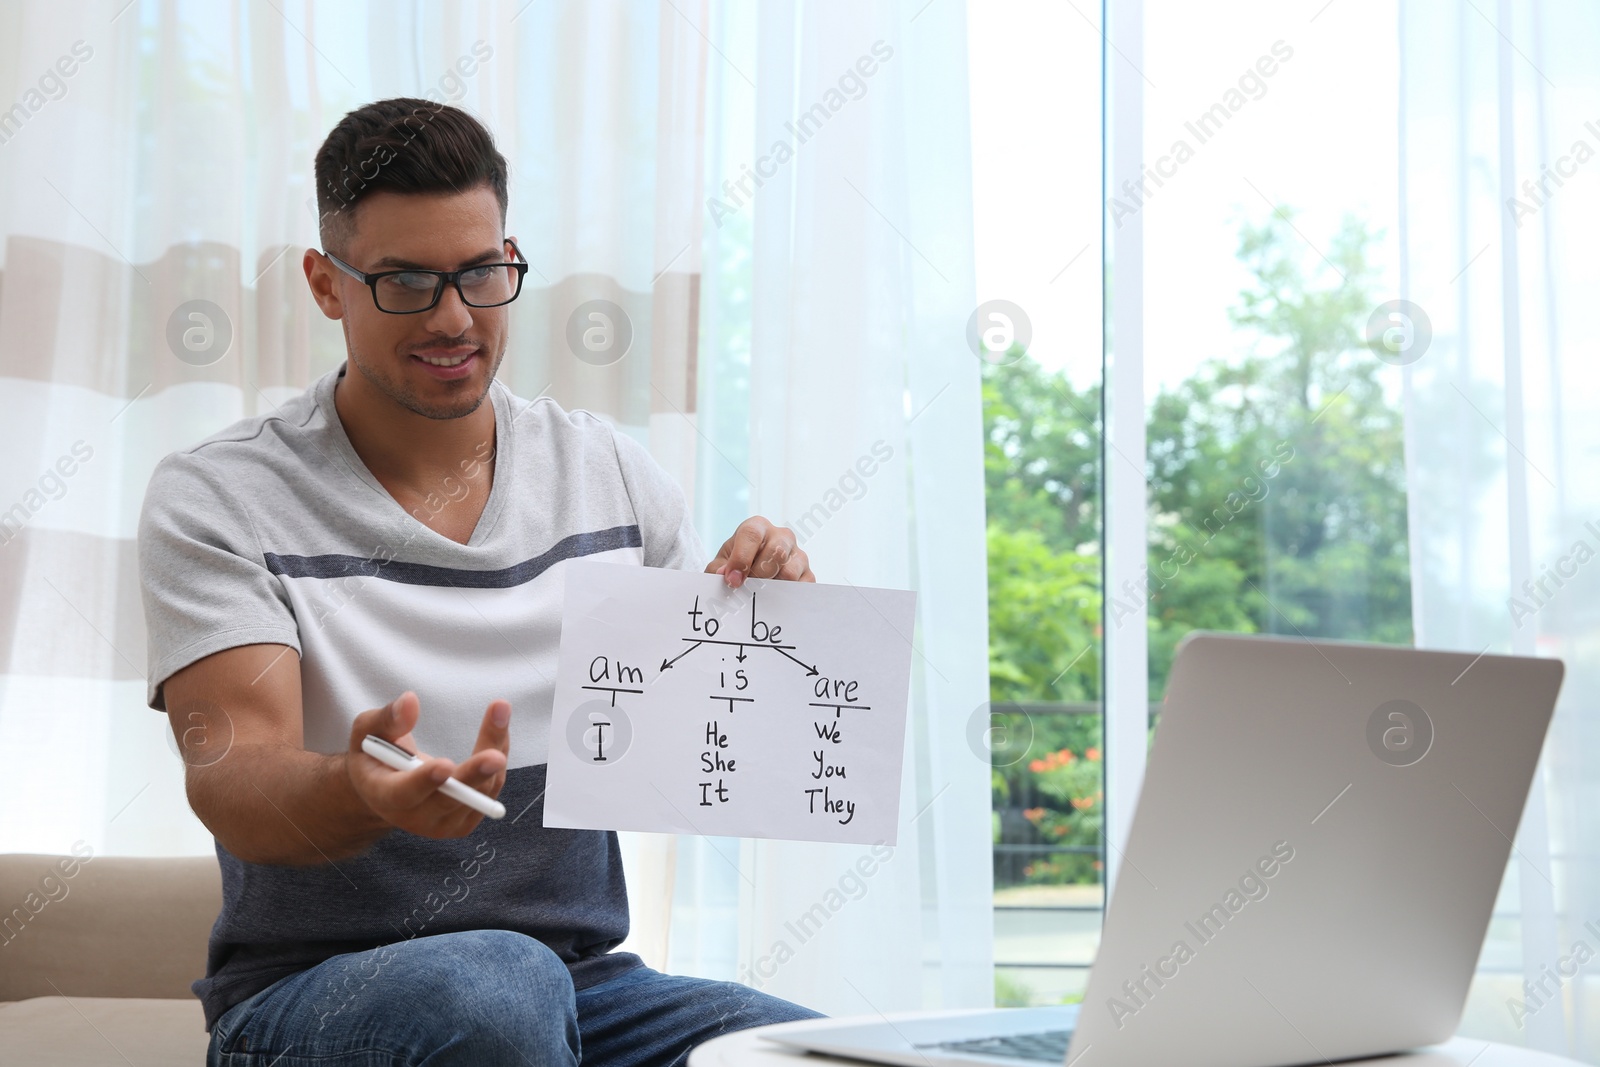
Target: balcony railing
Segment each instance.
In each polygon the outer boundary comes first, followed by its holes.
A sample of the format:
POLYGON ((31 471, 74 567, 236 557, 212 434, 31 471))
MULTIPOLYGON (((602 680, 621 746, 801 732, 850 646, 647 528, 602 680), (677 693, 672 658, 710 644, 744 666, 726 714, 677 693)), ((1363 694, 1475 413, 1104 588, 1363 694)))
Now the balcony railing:
MULTIPOLYGON (((1020 885, 1001 891, 1013 900, 993 904, 997 948, 996 971, 1012 971, 1020 983, 1023 979, 1033 995, 1049 1001, 1080 989, 1092 961, 1103 910, 1103 887, 1083 885, 1053 887, 1037 886, 1037 893, 1052 898, 1042 901, 1033 899, 1017 900, 1018 895, 1035 896, 1034 887, 1020 885)), ((1074 854, 1100 856, 1099 846, 1005 841, 992 846, 998 874, 1002 868, 1017 871, 1031 859, 1074 854)), ((991 706, 994 713, 1019 715, 1034 719, 1058 716, 1101 716, 1103 707, 1097 702, 1029 702, 997 702, 991 706)), ((1156 722, 1159 704, 1150 706, 1150 723, 1156 722)))

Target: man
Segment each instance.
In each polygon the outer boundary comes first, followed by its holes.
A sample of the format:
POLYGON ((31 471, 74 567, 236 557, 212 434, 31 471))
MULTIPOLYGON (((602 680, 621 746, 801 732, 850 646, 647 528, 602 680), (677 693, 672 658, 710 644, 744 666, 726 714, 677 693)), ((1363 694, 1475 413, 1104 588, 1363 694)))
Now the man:
MULTIPOLYGON (((303 266, 317 306, 343 326, 348 360, 271 413, 245 420, 161 461, 152 476, 140 521, 139 556, 150 641, 149 706, 167 712, 185 756, 188 801, 215 837, 225 893, 198 993, 211 1035, 209 1063, 662 1064, 682 1062, 691 1046, 725 1031, 817 1014, 737 984, 662 975, 614 948, 628 933, 626 896, 615 833, 543 828, 541 810, 566 560, 586 557, 645 566, 698 569, 705 557, 680 490, 642 447, 589 413, 516 397, 495 380, 526 261, 506 233, 507 167, 486 129, 464 112, 418 99, 375 102, 343 117, 315 157, 323 251, 307 250, 303 266), (438 791, 449 776, 502 800, 507 817, 489 821, 438 791), (425 755, 421 767, 395 772, 360 751, 368 732, 425 755)), ((747 575, 815 581, 792 532, 755 517, 743 522, 704 569, 739 587, 747 575)))

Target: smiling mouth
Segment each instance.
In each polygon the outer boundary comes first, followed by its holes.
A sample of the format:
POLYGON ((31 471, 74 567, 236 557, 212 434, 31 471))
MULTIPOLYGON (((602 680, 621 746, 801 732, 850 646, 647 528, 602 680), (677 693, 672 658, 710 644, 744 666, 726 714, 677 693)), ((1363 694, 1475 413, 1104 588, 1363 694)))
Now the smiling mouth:
POLYGON ((470 351, 459 355, 439 356, 430 356, 417 353, 412 354, 417 358, 431 365, 448 368, 459 365, 478 353, 478 349, 474 348, 470 351))

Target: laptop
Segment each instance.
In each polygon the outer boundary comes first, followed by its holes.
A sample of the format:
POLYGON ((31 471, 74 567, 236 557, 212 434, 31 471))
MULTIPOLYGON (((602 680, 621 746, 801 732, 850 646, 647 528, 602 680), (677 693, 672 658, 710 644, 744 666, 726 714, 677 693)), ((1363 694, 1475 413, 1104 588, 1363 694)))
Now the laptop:
POLYGON ((1466 654, 1320 640, 1193 633, 1179 646, 1093 966, 1081 1005, 924 1016, 912 1021, 810 1026, 767 1038, 794 1049, 912 1067, 1050 1062, 1080 1067, 1279 1067, 1385 1054, 1443 1042, 1457 1027, 1563 676, 1560 660, 1466 654))

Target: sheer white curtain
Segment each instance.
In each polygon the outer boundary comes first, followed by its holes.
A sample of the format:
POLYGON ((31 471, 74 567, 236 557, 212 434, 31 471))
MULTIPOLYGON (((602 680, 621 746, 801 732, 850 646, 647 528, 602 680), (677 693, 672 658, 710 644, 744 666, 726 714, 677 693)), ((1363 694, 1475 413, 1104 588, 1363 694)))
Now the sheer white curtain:
POLYGON ((963 6, 535 1, 185 5, 123 0, 83 5, 23 0, 0 14, 0 481, 0 746, 13 770, 0 785, 0 850, 63 851, 80 837, 102 854, 209 853, 211 838, 188 810, 165 718, 144 707, 145 642, 132 540, 145 482, 159 457, 294 394, 345 357, 342 335, 308 300, 299 259, 316 238, 311 157, 328 129, 351 107, 392 95, 428 96, 470 109, 491 127, 512 168, 509 227, 532 264, 501 375, 514 391, 600 412, 643 441, 694 498, 703 539, 713 549, 746 514, 814 524, 806 545, 823 580, 918 590, 915 669, 899 846, 894 851, 625 835, 636 949, 657 966, 746 980, 833 1012, 990 1003, 988 760, 968 743, 969 725, 987 690, 978 362, 962 340, 973 291, 963 6), (595 296, 620 303, 633 323, 633 350, 605 368, 577 359, 566 344, 567 316, 595 296), (181 306, 196 299, 220 308, 212 349, 198 356, 171 339, 181 306), (724 188, 782 137, 797 151, 736 208, 724 188), (788 930, 807 913, 817 930, 802 940, 788 930))
POLYGON ((1585 0, 1479 3, 1462 0, 1401 0, 1402 295, 1417 304, 1431 324, 1431 341, 1404 373, 1416 642, 1429 647, 1561 657, 1568 671, 1539 776, 1523 819, 1464 1022, 1467 1032, 1600 1061, 1600 867, 1600 704, 1600 363, 1598 359, 1600 262, 1594 244, 1600 210, 1600 10, 1585 0))
POLYGON ((989 775, 987 751, 969 741, 969 725, 988 694, 979 364, 964 338, 974 299, 964 5, 773 3, 715 2, 710 21, 706 295, 702 315, 704 429, 716 447, 702 451, 703 482, 720 488, 701 498, 703 526, 722 530, 741 508, 796 526, 821 582, 917 589, 916 632, 890 636, 913 644, 913 688, 898 845, 894 850, 779 842, 696 841, 680 867, 679 892, 702 906, 675 910, 673 964, 741 978, 829 1013, 868 1013, 926 1006, 980 1006, 992 1003, 989 775))

